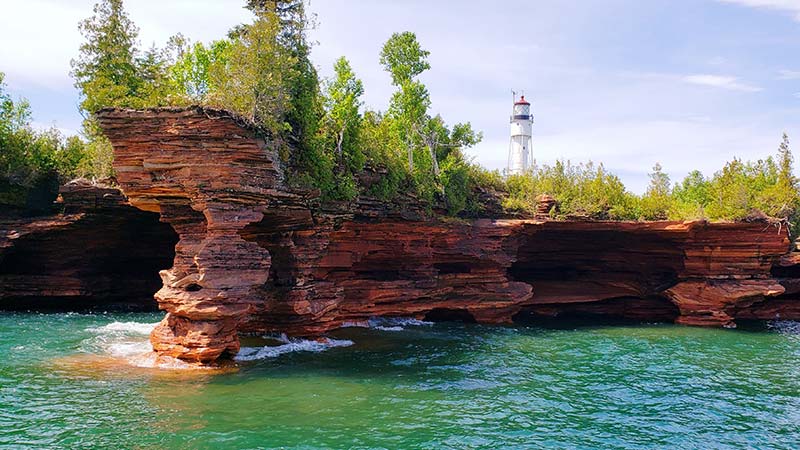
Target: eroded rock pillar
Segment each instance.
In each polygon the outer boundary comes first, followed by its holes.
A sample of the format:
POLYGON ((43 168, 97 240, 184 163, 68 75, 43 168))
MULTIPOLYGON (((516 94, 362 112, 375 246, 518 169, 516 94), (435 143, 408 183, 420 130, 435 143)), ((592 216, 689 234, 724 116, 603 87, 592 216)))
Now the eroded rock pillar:
POLYGON ((261 220, 262 214, 251 209, 241 209, 225 205, 204 205, 204 224, 183 224, 178 227, 182 232, 174 267, 161 273, 164 285, 155 295, 160 307, 169 312, 151 335, 152 346, 160 354, 200 363, 214 362, 224 354, 233 355, 239 351, 238 326, 253 300, 251 290, 265 284, 269 275, 270 256, 268 251, 254 243, 245 241, 238 233, 247 224, 261 220), (204 228, 203 235, 197 232, 204 228))

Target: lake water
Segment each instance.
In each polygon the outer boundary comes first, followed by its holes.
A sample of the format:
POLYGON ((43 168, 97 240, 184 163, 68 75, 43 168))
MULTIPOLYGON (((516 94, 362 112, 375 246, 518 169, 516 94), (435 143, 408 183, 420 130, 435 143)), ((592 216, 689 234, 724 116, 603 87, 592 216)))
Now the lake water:
POLYGON ((780 322, 768 329, 723 330, 647 324, 618 326, 500 327, 455 324, 377 323, 370 329, 345 329, 335 333, 327 344, 298 341, 271 342, 248 337, 238 370, 226 372, 175 371, 138 368, 119 362, 124 359, 146 366, 139 354, 147 347, 147 333, 161 316, 154 314, 62 315, 4 314, 0 316, 0 448, 420 448, 678 448, 682 449, 735 448, 800 448, 800 323, 780 322))

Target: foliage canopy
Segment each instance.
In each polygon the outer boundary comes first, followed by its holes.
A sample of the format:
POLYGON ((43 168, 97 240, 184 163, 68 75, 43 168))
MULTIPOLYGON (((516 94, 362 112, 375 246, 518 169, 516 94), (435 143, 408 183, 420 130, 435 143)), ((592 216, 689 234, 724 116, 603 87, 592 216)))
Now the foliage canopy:
POLYGON ((430 69, 429 53, 412 32, 394 33, 383 45, 377 59, 395 87, 386 112, 364 109, 364 85, 345 56, 336 60, 331 79, 321 80, 309 57, 312 47, 307 32, 314 27, 314 17, 307 14, 305 0, 246 0, 246 7, 254 14, 251 22, 233 27, 226 37, 209 43, 191 42, 179 33, 168 40, 164 48, 140 49, 137 26, 127 17, 122 0, 99 0, 91 16, 78 25, 85 39, 72 63, 72 75, 81 94, 80 108, 84 114, 83 138, 64 138, 55 129, 37 133, 31 127, 31 107, 23 100, 14 100, 5 91, 0 73, 0 183, 29 188, 45 178, 62 180, 77 175, 104 177, 113 174, 111 146, 91 116, 101 108, 206 105, 227 109, 252 120, 264 132, 280 154, 292 184, 319 189, 324 201, 353 200, 363 194, 389 200, 407 196, 417 197, 431 208, 444 209, 451 215, 473 216, 486 213, 483 197, 502 197, 506 213, 532 214, 537 210, 537 197, 545 193, 555 198, 558 206, 550 212, 553 218, 575 216, 613 220, 675 220, 688 219, 743 220, 759 213, 796 221, 800 202, 788 137, 784 135, 776 156, 750 163, 735 159, 709 178, 696 170, 674 185, 659 163, 652 168, 648 190, 640 196, 627 191, 621 180, 601 164, 558 161, 551 165, 536 165, 527 173, 504 178, 473 163, 464 151, 483 140, 469 123, 448 124, 444 118, 431 112, 431 96, 420 76, 430 69))

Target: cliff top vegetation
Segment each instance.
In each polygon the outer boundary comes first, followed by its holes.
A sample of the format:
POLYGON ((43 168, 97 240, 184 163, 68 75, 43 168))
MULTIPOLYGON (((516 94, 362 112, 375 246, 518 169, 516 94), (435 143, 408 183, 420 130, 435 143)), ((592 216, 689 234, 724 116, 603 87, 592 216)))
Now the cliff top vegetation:
POLYGON ((137 27, 126 14, 122 0, 99 0, 91 16, 78 25, 85 40, 72 64, 75 84, 82 94, 80 106, 85 118, 81 137, 64 138, 54 131, 36 132, 30 127, 30 109, 24 100, 14 100, 0 87, 0 190, 17 194, 0 196, 0 203, 20 203, 21 195, 33 186, 75 176, 104 177, 113 175, 111 146, 98 127, 92 113, 106 107, 143 108, 147 107, 202 105, 229 110, 254 122, 279 152, 293 185, 318 188, 324 200, 350 200, 364 194, 389 201, 401 193, 414 195, 433 209, 445 208, 449 214, 468 217, 488 214, 484 200, 488 197, 501 199, 504 213, 526 215, 535 212, 539 194, 554 196, 557 205, 549 212, 553 218, 576 217, 606 220, 643 220, 686 219, 741 220, 760 214, 796 221, 799 197, 788 138, 785 134, 775 157, 750 163, 735 159, 710 177, 696 171, 674 185, 658 163, 653 169, 647 193, 637 196, 601 164, 559 161, 552 165, 535 165, 527 174, 505 177, 476 165, 465 152, 483 138, 469 123, 449 124, 443 117, 431 114, 431 95, 419 76, 430 69, 429 53, 412 32, 396 32, 386 41, 376 58, 391 78, 394 91, 386 111, 368 110, 363 105, 364 86, 344 56, 336 61, 332 78, 321 80, 309 57, 312 46, 307 33, 314 25, 303 0, 248 0, 245 5, 253 12, 253 21, 230 29, 228 35, 210 43, 192 42, 177 33, 161 48, 141 49, 137 27), (362 185, 359 175, 366 170, 378 170, 382 175, 374 184, 362 185))

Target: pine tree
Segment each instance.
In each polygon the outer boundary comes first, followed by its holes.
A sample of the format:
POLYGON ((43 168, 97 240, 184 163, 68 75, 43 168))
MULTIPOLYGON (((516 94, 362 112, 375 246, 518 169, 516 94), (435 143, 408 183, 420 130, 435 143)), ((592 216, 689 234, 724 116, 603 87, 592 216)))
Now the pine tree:
POLYGON ((123 7, 122 0, 101 0, 94 8, 94 15, 80 23, 79 28, 85 39, 81 46, 78 58, 72 60, 72 75, 75 80, 75 85, 82 95, 81 109, 91 114, 104 107, 115 106, 140 106, 137 100, 145 84, 137 67, 138 51, 136 47, 138 34, 138 29, 129 18, 123 7))
POLYGON ((669 175, 664 172, 660 163, 656 163, 653 168, 653 172, 649 173, 650 183, 645 194, 642 198, 642 206, 644 218, 650 220, 662 220, 667 219, 671 208, 671 188, 669 175))
POLYGON ((277 43, 292 61, 291 69, 285 73, 286 86, 288 87, 288 106, 284 118, 290 132, 287 137, 300 150, 293 154, 293 164, 302 170, 313 169, 320 156, 316 150, 317 145, 315 138, 319 129, 323 113, 319 76, 310 58, 311 45, 307 37, 307 31, 315 26, 313 20, 307 16, 304 0, 248 0, 248 8, 256 14, 258 20, 277 20, 278 32, 276 37, 277 43))

